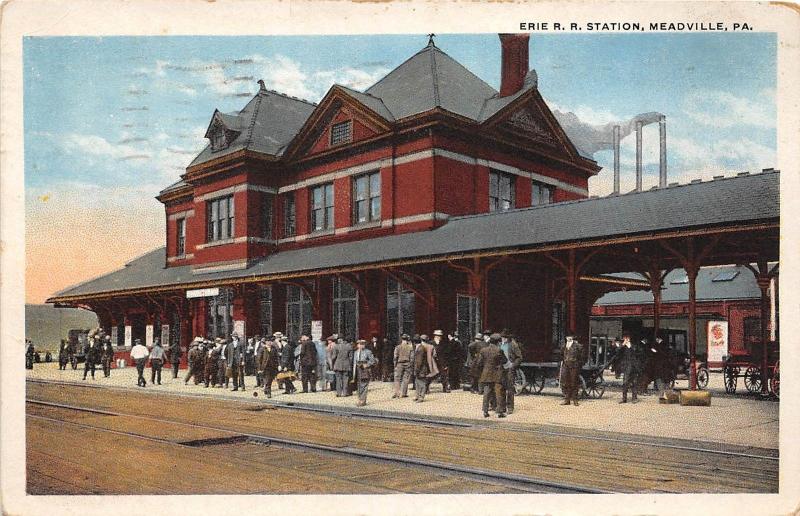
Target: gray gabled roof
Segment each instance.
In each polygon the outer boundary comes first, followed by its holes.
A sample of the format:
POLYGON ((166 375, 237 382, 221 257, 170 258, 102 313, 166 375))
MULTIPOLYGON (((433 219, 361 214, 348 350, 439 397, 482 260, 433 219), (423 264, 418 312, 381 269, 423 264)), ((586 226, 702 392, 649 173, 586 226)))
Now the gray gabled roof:
POLYGON ((356 90, 340 85, 336 85, 341 89, 367 107, 389 121, 394 121, 395 119, 392 113, 388 109, 382 100, 369 94, 360 92, 356 90))
POLYGON ((477 121, 485 100, 497 94, 497 91, 433 44, 430 44, 400 65, 366 91, 371 96, 380 98, 396 119, 400 119, 439 107, 458 115, 464 116, 477 121))
POLYGON ((261 89, 248 103, 243 109, 236 114, 215 113, 224 123, 239 126, 241 131, 225 149, 214 152, 209 144, 188 166, 193 166, 240 150, 247 149, 270 155, 278 156, 298 132, 313 111, 316 105, 303 100, 291 97, 269 90, 261 89))
MULTIPOLYGON (((700 269, 695 283, 696 289, 696 300, 701 301, 710 301, 752 299, 760 299, 760 290, 753 274, 747 267, 737 265, 706 267, 700 269), (713 281, 725 272, 734 277, 729 281, 713 281)), ((675 269, 665 277, 661 292, 662 302, 667 303, 688 302, 688 283, 683 283, 686 279, 686 273, 684 269, 675 269)), ((653 304, 653 297, 651 291, 633 290, 628 291, 610 292, 599 299, 595 305, 653 304)), ((633 276, 640 280, 642 276, 633 276)))
POLYGON ((431 256, 449 256, 479 251, 537 247, 575 241, 585 241, 701 227, 777 220, 779 216, 779 173, 775 171, 623 195, 588 199, 495 213, 452 218, 438 229, 273 253, 243 270, 204 274, 193 274, 190 266, 164 268, 165 252, 163 248, 151 252, 120 270, 61 291, 55 296, 77 296, 148 287, 164 286, 223 279, 253 277, 365 265, 431 256))

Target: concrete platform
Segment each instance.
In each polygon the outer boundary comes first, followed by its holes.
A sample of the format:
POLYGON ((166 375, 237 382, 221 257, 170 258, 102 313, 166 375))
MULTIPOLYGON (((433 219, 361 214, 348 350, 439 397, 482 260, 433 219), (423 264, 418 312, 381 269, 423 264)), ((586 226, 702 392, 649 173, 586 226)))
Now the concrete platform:
MULTIPOLYGON (((721 393, 722 377, 712 372, 710 386, 714 396, 710 407, 697 407, 659 404, 656 395, 640 396, 640 403, 620 405, 621 393, 615 385, 613 375, 605 377, 610 384, 601 400, 583 400, 579 406, 562 406, 559 388, 547 386, 540 395, 517 396, 515 413, 504 420, 492 416, 492 422, 511 426, 548 425, 601 432, 635 434, 644 436, 701 441, 749 447, 778 449, 778 433, 779 403, 746 396, 728 396, 721 393)), ((401 416, 460 419, 483 421, 480 396, 462 391, 443 393, 437 382, 423 403, 414 403, 412 390, 409 398, 391 399, 393 389, 391 383, 371 382, 366 410, 401 416)), ((34 370, 25 372, 28 378, 127 388, 141 390, 136 384, 136 368, 113 369, 110 378, 104 378, 101 371, 96 372, 96 379, 83 381, 82 363, 77 370, 59 371, 57 363, 36 364, 34 370)), ((166 393, 199 395, 254 400, 255 377, 246 377, 247 390, 238 392, 183 383, 184 369, 175 381, 165 369, 160 387, 149 385, 144 389, 166 393)), ((273 386, 273 402, 352 410, 365 410, 355 406, 357 397, 336 398, 333 392, 283 394, 273 386)), ((678 382, 677 387, 686 387, 685 382, 678 382)), ((259 391, 259 400, 263 399, 263 392, 259 391)), ((149 383, 149 368, 146 377, 149 383)))

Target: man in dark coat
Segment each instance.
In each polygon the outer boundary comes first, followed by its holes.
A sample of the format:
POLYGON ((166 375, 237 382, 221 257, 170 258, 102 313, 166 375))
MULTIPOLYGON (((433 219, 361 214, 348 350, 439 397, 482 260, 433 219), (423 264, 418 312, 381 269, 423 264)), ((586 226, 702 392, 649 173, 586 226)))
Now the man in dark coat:
POLYGON ((261 376, 264 388, 264 393, 267 398, 271 398, 271 387, 278 370, 278 350, 268 342, 259 348, 256 358, 256 367, 261 376))
MULTIPOLYGON (((239 391, 240 373, 240 369, 242 365, 244 357, 244 352, 243 347, 237 335, 233 333, 232 339, 225 349, 225 357, 229 374, 233 382, 233 387, 232 391, 239 391)), ((242 388, 244 391, 244 387, 242 384, 242 388)))
POLYGON ((172 367, 172 375, 173 379, 177 379, 178 377, 179 368, 181 356, 181 350, 180 343, 176 340, 169 348, 169 356, 172 367))
POLYGON ((416 346, 414 354, 414 365, 415 387, 416 396, 414 402, 423 402, 429 388, 430 383, 439 372, 436 360, 436 355, 435 348, 428 341, 427 335, 420 335, 420 343, 416 346))
POLYGON ((337 397, 341 397, 349 395, 347 391, 349 381, 349 377, 352 367, 352 358, 353 354, 352 347, 342 339, 339 339, 333 349, 331 356, 331 361, 335 375, 337 397))
POLYGON ((480 392, 480 387, 479 383, 480 371, 476 366, 478 357, 482 349, 487 345, 485 340, 483 339, 483 335, 479 333, 475 335, 474 339, 468 347, 469 359, 469 367, 472 378, 472 385, 471 392, 476 394, 480 392))
MULTIPOLYGON (((287 341, 282 338, 280 342, 280 363, 281 371, 290 372, 295 372, 294 361, 294 347, 287 341)), ((284 394, 292 394, 297 390, 294 386, 292 380, 288 379, 284 379, 284 385, 285 389, 284 394)))
POLYGON ((313 343, 308 335, 302 335, 300 339, 300 355, 301 379, 302 389, 304 393, 308 393, 310 384, 311 392, 316 392, 316 377, 315 373, 317 366, 317 351, 315 343, 313 343))
POLYGON ((199 382, 203 374, 199 371, 201 362, 199 356, 202 352, 199 347, 203 339, 200 337, 196 337, 191 344, 187 356, 188 364, 187 373, 184 380, 185 386, 192 377, 196 386, 199 382))
POLYGON ((450 392, 449 376, 449 369, 451 357, 451 351, 449 339, 445 339, 443 331, 438 329, 433 332, 433 344, 435 351, 436 362, 439 370, 439 377, 442 384, 443 392, 448 393, 450 392))
POLYGON ((454 332, 453 334, 449 334, 447 337, 450 342, 450 359, 449 363, 450 387, 452 388, 461 389, 461 372, 465 359, 465 355, 463 347, 458 337, 458 332, 454 332))
POLYGON ((111 341, 111 337, 107 335, 103 340, 102 349, 101 360, 104 377, 109 377, 111 369, 111 364, 114 358, 114 349, 111 341))
POLYGON ((489 408, 492 392, 497 402, 497 413, 499 418, 506 418, 506 399, 503 384, 503 366, 507 362, 507 358, 498 345, 501 339, 499 334, 495 333, 490 335, 489 344, 480 351, 476 361, 476 369, 480 371, 479 381, 483 389, 483 409, 484 417, 489 417, 489 408))
POLYGON ((504 387, 506 394, 506 406, 508 414, 513 414, 515 402, 515 383, 517 370, 522 360, 522 351, 517 341, 507 332, 501 335, 502 341, 500 345, 500 350, 504 353, 508 360, 504 366, 504 387))
POLYGON ((204 371, 205 387, 208 388, 210 384, 212 388, 216 387, 218 383, 218 371, 221 352, 221 346, 211 347, 206 351, 206 358, 204 366, 204 371))
POLYGON ((578 378, 583 362, 583 348, 576 336, 567 336, 564 343, 561 348, 562 360, 561 378, 560 380, 562 391, 565 397, 561 405, 569 405, 571 401, 575 406, 578 406, 578 378))
POLYGON ((66 370, 67 365, 70 360, 71 351, 69 343, 66 339, 62 339, 61 344, 59 350, 59 370, 66 370))
POLYGON ((85 364, 83 379, 86 380, 88 371, 89 373, 91 371, 92 380, 95 376, 95 369, 96 365, 100 360, 101 352, 99 340, 91 336, 87 341, 85 348, 84 346, 85 364))
POLYGON ((628 391, 632 391, 632 403, 638 403, 638 385, 639 377, 641 373, 643 353, 639 346, 632 344, 629 335, 625 335, 618 355, 618 367, 624 376, 623 381, 623 396, 620 403, 627 403, 628 391))

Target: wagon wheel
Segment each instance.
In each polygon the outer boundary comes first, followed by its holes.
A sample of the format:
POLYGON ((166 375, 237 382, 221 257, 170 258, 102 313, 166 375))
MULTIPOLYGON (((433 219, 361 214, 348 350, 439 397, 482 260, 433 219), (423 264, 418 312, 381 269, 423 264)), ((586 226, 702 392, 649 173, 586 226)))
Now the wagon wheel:
POLYGON ((514 388, 516 394, 530 393, 531 386, 528 382, 524 373, 521 369, 517 368, 515 372, 514 388))
POLYGON ((773 395, 777 398, 779 398, 779 362, 777 362, 771 379, 770 380, 770 389, 773 395))
POLYGON ((539 394, 543 390, 545 382, 545 376, 544 372, 536 370, 532 370, 531 375, 530 392, 534 394, 539 394))
POLYGON ((725 391, 729 394, 735 394, 737 387, 737 368, 726 366, 724 370, 725 391))
POLYGON ((706 389, 708 385, 709 379, 709 375, 707 367, 701 367, 697 372, 697 384, 698 388, 702 389, 706 389))
POLYGON ((587 386, 586 392, 590 398, 595 399, 599 399, 603 396, 605 389, 604 380, 601 374, 597 376, 594 376, 587 386))
POLYGON ((587 382, 583 375, 579 375, 580 385, 581 383, 579 397, 584 398, 588 397, 587 384, 587 382))
POLYGON ((744 377, 744 382, 746 387, 749 392, 754 393, 760 392, 761 388, 761 373, 759 368, 754 366, 750 366, 746 371, 744 377))

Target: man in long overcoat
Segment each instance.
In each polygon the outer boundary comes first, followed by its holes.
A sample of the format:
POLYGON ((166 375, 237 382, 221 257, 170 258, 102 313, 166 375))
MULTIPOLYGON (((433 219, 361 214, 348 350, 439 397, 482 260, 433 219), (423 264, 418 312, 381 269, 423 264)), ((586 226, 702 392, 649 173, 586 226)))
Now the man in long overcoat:
POLYGON ((416 396, 414 402, 423 402, 428 390, 430 383, 439 372, 436 360, 435 348, 428 341, 427 335, 420 335, 420 342, 415 349, 413 366, 415 381, 415 388, 416 396))
POLYGON ((522 354, 520 346, 510 333, 501 334, 502 340, 500 347, 501 351, 503 352, 508 360, 505 364, 503 369, 504 377, 504 387, 506 394, 506 404, 507 414, 513 414, 515 403, 515 382, 517 369, 522 361, 522 354))
POLYGON ((569 405, 571 401, 575 406, 578 406, 578 378, 583 362, 583 348, 576 336, 567 336, 564 343, 561 348, 562 359, 561 380, 560 380, 562 391, 565 398, 561 405, 569 405))
POLYGON ((271 387, 278 370, 278 349, 267 343, 261 346, 256 357, 256 367, 261 376, 264 388, 264 393, 267 398, 271 398, 271 387))
POLYGON ((315 373, 317 366, 317 352, 316 345, 311 340, 308 335, 302 335, 300 339, 300 344, 299 359, 301 371, 301 381, 303 392, 307 393, 310 385, 311 392, 316 392, 316 377, 315 373))
POLYGON ((339 339, 333 349, 331 356, 331 361, 335 374, 337 397, 349 396, 347 391, 348 387, 349 377, 352 367, 352 359, 353 351, 351 345, 342 339, 339 339))
POLYGON ((503 365, 507 362, 507 358, 504 353, 500 350, 499 345, 501 338, 499 334, 495 333, 490 335, 490 339, 488 345, 481 350, 477 357, 475 366, 480 372, 479 381, 483 390, 483 409, 484 417, 489 417, 489 408, 491 396, 494 395, 497 403, 497 411, 498 417, 502 418, 506 417, 506 399, 503 384, 503 365))
POLYGON ((629 335, 625 335, 618 355, 618 367, 623 375, 623 395, 620 403, 627 403, 628 391, 632 391, 632 403, 638 402, 638 383, 642 368, 643 350, 637 345, 632 344, 629 335))

